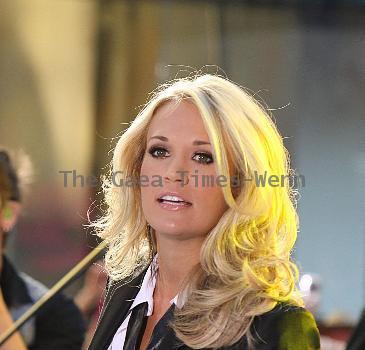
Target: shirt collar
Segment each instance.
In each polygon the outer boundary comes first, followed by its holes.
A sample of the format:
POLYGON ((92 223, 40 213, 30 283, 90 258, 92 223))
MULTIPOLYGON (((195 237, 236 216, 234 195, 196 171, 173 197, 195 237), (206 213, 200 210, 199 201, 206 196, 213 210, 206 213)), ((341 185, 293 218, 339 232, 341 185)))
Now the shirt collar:
MULTIPOLYGON (((130 308, 131 309, 140 304, 147 301, 148 305, 147 316, 152 315, 153 311, 153 295, 156 283, 156 275, 153 271, 157 271, 157 253, 153 259, 153 260, 147 270, 142 282, 141 287, 134 300, 130 308)), ((176 295, 169 303, 177 305, 178 295, 176 295)))
POLYGON ((0 276, 0 286, 3 293, 4 298, 5 302, 8 307, 13 307, 29 303, 32 303, 32 299, 28 291, 26 284, 17 271, 10 262, 4 254, 0 259, 3 259, 3 263, 2 270, 0 276))

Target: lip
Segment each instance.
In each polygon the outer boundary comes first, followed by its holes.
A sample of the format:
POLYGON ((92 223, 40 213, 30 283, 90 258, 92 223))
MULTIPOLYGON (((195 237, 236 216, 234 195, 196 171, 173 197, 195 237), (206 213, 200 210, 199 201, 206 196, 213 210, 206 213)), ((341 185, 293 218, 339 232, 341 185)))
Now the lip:
POLYGON ((180 198, 184 201, 188 203, 193 204, 190 201, 185 198, 180 194, 177 192, 172 192, 168 191, 170 192, 163 192, 157 195, 155 199, 156 199, 156 201, 163 196, 175 196, 180 198))
POLYGON ((176 211, 192 207, 192 203, 185 198, 180 194, 176 192, 164 192, 157 195, 155 199, 158 204, 161 208, 173 211, 176 211), (175 203, 163 202, 159 202, 158 199, 165 195, 176 196, 180 198, 186 202, 187 203, 175 203))

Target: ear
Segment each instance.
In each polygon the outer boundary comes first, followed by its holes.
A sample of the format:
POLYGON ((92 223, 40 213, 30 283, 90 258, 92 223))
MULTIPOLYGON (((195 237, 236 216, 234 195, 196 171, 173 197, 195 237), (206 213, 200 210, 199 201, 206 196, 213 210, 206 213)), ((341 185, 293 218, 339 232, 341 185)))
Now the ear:
POLYGON ((2 230, 2 231, 7 232, 11 231, 15 225, 18 219, 20 213, 21 207, 21 203, 14 201, 9 201, 5 207, 0 214, 0 226, 2 230))

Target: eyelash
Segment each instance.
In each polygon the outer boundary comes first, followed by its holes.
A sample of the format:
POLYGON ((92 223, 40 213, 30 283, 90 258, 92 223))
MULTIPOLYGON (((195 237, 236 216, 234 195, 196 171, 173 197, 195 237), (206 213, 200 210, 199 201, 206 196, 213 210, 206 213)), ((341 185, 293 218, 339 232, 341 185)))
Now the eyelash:
MULTIPOLYGON (((213 158, 211 154, 210 153, 202 152, 196 152, 194 155, 194 157, 198 155, 199 156, 203 156, 209 158, 209 160, 207 161, 197 161, 200 163, 206 165, 213 163, 213 158)), ((157 146, 159 147, 154 146, 150 148, 148 152, 152 157, 157 158, 163 158, 163 156, 161 157, 154 155, 154 152, 159 151, 164 151, 168 152, 167 151, 164 147, 157 146)))

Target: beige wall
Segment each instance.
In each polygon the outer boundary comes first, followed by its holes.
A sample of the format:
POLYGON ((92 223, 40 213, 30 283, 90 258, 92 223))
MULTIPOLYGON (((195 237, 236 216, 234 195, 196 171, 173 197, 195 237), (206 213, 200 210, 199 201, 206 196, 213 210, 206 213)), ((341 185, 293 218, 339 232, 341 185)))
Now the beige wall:
MULTIPOLYGON (((1 131, 3 142, 22 147, 21 140, 14 141, 13 136, 9 141, 8 136, 17 134, 17 129, 23 128, 30 118, 37 128, 37 123, 45 125, 40 126, 47 135, 39 134, 38 139, 34 139, 33 148, 48 146, 41 141, 44 136, 49 140, 51 147, 46 157, 52 158, 55 170, 72 167, 76 167, 83 172, 88 171, 92 159, 93 143, 94 98, 96 18, 96 3, 92 1, 86 1, 12 0, 12 11, 7 14, 11 16, 11 34, 6 40, 14 40, 13 45, 18 47, 19 54, 26 65, 33 78, 32 85, 28 85, 25 79, 22 93, 32 95, 36 89, 38 97, 33 102, 39 105, 43 115, 42 121, 37 115, 22 114, 22 111, 13 111, 23 115, 1 114, 2 125, 1 131), (12 125, 13 130, 9 130, 7 120, 14 118, 20 122, 12 125), (24 124, 20 121, 25 118, 29 119, 24 124)), ((50 179, 55 177, 55 173, 50 172, 45 167, 38 170, 50 179)), ((18 70, 16 62, 14 62, 14 71, 18 70)), ((11 72, 6 72, 11 80, 11 72)), ((23 103, 20 96, 18 103, 23 103)))

